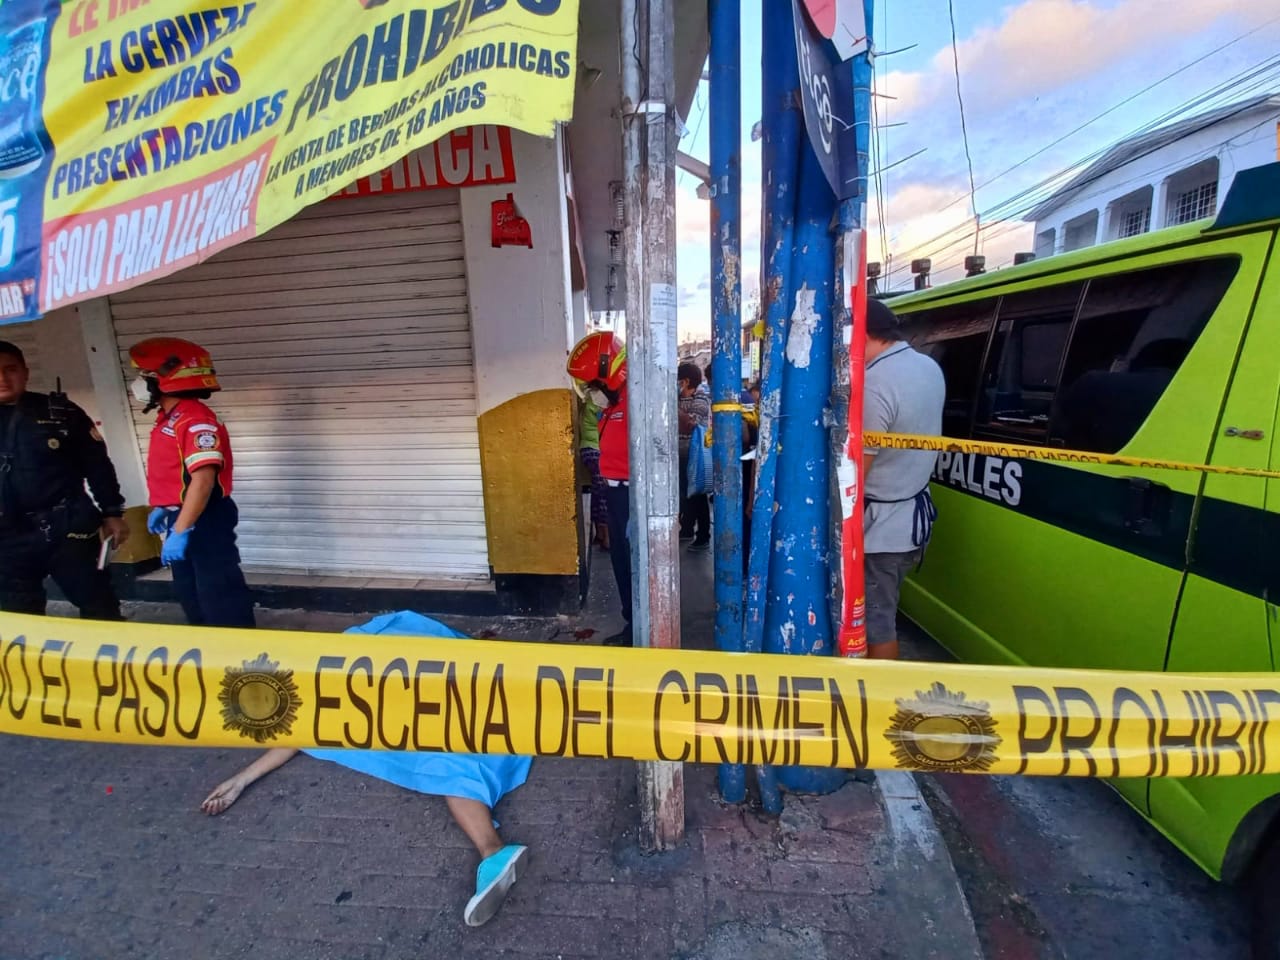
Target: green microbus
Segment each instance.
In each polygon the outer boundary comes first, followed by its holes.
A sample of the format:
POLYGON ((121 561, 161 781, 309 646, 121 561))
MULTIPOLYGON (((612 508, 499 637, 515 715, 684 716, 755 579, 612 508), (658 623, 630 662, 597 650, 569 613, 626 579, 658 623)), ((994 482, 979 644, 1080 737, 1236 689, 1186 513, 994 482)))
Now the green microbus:
MULTIPOLYGON (((1280 168, 1280 163, 1239 172, 1218 217, 1017 266, 891 300, 914 344, 937 359, 947 379, 944 432, 948 436, 1269 470, 1280 470, 1280 168)), ((1280 479, 940 453, 931 490, 940 513, 925 563, 903 588, 905 614, 965 662, 1207 673, 1275 671, 1280 640, 1280 479)), ((1280 775, 1116 780, 1111 785, 1214 878, 1249 881, 1263 904, 1258 933, 1272 956, 1280 950, 1280 775)))

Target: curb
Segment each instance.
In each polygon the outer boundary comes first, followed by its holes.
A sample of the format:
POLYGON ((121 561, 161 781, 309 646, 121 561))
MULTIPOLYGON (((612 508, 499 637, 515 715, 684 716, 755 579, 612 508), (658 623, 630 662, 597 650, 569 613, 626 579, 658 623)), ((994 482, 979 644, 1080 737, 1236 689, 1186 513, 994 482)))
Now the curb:
POLYGON ((901 959, 945 958, 952 960, 983 960, 983 954, 969 906, 943 837, 913 775, 909 772, 879 770, 875 777, 890 829, 897 880, 888 900, 901 925, 914 924, 924 936, 915 938, 903 937, 901 959), (919 946, 914 950, 910 949, 913 940, 919 946))

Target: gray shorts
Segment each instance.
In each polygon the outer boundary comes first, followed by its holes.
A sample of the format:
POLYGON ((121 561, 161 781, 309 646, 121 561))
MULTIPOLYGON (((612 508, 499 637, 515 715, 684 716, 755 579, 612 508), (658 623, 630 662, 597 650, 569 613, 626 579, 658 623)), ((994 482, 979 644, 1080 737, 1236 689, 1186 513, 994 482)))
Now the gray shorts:
POLYGON ((865 556, 865 580, 867 643, 872 646, 889 643, 897 639, 896 620, 901 585, 908 573, 917 566, 923 556, 923 550, 919 548, 903 553, 870 553, 865 556))

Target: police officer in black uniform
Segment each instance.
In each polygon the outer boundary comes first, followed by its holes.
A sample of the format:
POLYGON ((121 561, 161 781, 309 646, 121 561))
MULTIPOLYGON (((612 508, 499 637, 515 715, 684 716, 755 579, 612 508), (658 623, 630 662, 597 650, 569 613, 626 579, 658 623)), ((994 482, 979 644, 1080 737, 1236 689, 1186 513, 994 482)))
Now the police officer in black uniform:
POLYGON ((22 350, 10 342, 0 340, 0 610, 44 615, 46 602, 43 580, 49 575, 85 619, 122 620, 108 572, 97 568, 102 541, 110 537, 118 548, 130 535, 122 516, 124 501, 104 441, 85 412, 60 393, 46 394, 26 391, 29 373, 22 350), (85 491, 86 480, 94 498, 85 491))

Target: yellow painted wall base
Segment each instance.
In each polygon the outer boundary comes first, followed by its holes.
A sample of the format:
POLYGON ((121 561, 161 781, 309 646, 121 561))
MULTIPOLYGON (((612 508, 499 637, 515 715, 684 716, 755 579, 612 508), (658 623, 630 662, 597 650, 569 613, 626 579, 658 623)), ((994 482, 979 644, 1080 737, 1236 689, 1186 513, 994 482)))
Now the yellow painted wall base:
POLYGON ((573 421, 573 398, 570 389, 550 389, 520 395, 482 414, 478 420, 486 520, 490 563, 495 574, 576 575, 579 570, 579 515, 573 421))

